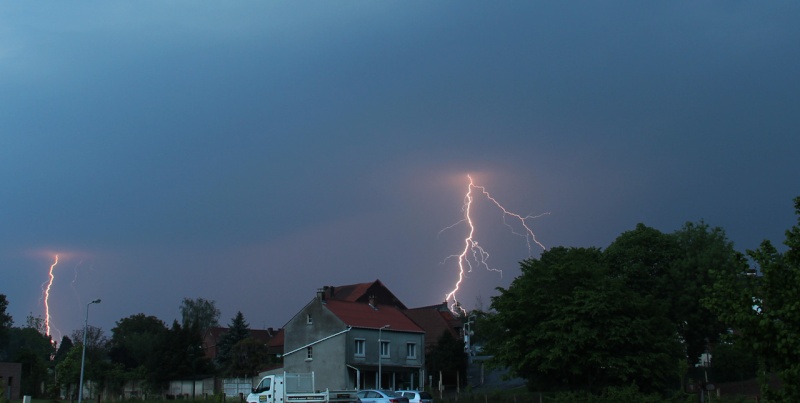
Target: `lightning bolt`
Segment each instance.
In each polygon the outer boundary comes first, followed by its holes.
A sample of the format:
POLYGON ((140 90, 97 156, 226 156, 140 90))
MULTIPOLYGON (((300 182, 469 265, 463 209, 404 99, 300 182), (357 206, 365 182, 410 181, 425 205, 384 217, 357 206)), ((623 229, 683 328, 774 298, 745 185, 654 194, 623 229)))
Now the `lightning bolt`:
POLYGON ((465 314, 465 310, 461 307, 456 295, 467 273, 472 271, 474 265, 493 271, 499 272, 502 277, 502 270, 491 268, 488 263, 489 254, 478 242, 475 237, 476 228, 472 218, 472 205, 475 197, 474 193, 484 196, 503 212, 503 224, 510 228, 511 233, 525 238, 530 256, 534 244, 544 250, 546 249, 544 245, 538 241, 534 233, 528 224, 528 220, 538 218, 549 213, 540 214, 535 216, 531 215, 523 216, 508 210, 489 193, 484 186, 476 185, 471 176, 467 175, 469 182, 462 209, 464 215, 463 219, 441 230, 439 234, 462 223, 466 223, 468 227, 468 234, 464 241, 464 247, 460 254, 448 256, 447 260, 453 258, 457 259, 459 268, 458 279, 453 288, 445 297, 445 301, 449 304, 450 310, 456 313, 461 312, 465 314), (506 219, 512 219, 520 224, 523 231, 517 231, 506 219))
POLYGON ((58 263, 59 257, 57 253, 54 257, 54 263, 50 266, 49 275, 49 280, 46 284, 46 287, 44 291, 45 320, 45 325, 46 335, 51 335, 50 318, 49 300, 50 294, 50 290, 53 283, 55 277, 53 273, 55 268, 58 263))

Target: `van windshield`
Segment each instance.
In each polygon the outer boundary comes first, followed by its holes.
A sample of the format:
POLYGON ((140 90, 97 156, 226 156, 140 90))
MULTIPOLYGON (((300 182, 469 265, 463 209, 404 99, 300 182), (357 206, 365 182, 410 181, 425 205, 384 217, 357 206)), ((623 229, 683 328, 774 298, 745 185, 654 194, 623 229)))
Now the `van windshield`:
POLYGON ((264 378, 253 391, 255 393, 259 393, 263 392, 268 391, 270 390, 271 382, 271 378, 264 378))

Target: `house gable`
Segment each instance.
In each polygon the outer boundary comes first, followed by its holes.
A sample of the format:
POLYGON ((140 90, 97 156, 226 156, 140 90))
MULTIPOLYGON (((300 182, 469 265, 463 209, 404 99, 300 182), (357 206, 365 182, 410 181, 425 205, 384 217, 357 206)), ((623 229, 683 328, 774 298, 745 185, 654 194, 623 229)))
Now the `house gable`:
POLYGON ((408 308, 378 279, 372 282, 338 286, 325 286, 322 290, 324 298, 330 300, 336 300, 361 303, 366 304, 372 303, 382 305, 389 305, 404 309, 408 308))
POLYGON ((437 344, 439 339, 445 332, 449 332, 454 338, 461 339, 462 335, 462 324, 460 320, 454 316, 445 303, 441 304, 405 310, 404 313, 410 318, 426 332, 426 351, 430 350, 437 344))

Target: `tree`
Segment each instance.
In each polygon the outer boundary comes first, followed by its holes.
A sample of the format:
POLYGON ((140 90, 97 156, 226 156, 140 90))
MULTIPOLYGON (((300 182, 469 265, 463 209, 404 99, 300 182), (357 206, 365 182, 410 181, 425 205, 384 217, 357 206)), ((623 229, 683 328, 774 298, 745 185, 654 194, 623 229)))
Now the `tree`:
POLYGON ((670 235, 638 223, 635 229, 622 234, 604 251, 604 258, 610 270, 623 278, 628 287, 643 295, 649 295, 667 305, 667 316, 674 326, 683 343, 687 366, 694 367, 699 361, 699 357, 718 341, 720 336, 726 333, 727 327, 716 315, 701 303, 713 281, 709 272, 723 268, 745 267, 744 256, 735 250, 720 227, 711 228, 702 221, 696 224, 688 222, 679 230, 670 235))
POLYGON ((60 385, 65 391, 65 396, 72 397, 77 395, 77 386, 79 382, 82 348, 82 344, 76 344, 64 353, 63 357, 56 365, 56 383, 60 385))
POLYGON ((758 366, 757 358, 752 350, 748 349, 741 343, 723 341, 715 346, 713 350, 713 356, 710 369, 715 382, 735 382, 748 380, 756 377, 758 366))
POLYGON ((202 346, 202 339, 199 333, 190 328, 184 328, 175 320, 171 328, 163 333, 152 356, 156 358, 148 365, 147 382, 151 387, 160 388, 166 385, 168 381, 175 379, 192 379, 199 376, 213 373, 213 367, 210 361, 205 356, 202 346))
POLYGON ((216 308, 215 302, 201 298, 194 299, 184 298, 181 304, 180 309, 182 320, 182 328, 187 329, 192 329, 198 332, 202 335, 211 327, 220 326, 218 321, 220 314, 220 310, 216 308))
POLYGON ((184 298, 180 308, 182 321, 181 324, 183 328, 188 328, 195 329, 202 334, 212 327, 219 326, 219 318, 220 312, 215 302, 201 298, 194 299, 184 298))
MULTIPOLYGON (((495 364, 508 367, 511 374, 525 378, 530 388, 541 390, 582 390, 597 392, 607 387, 627 385, 634 382, 645 392, 663 392, 677 377, 677 363, 683 359, 674 329, 667 315, 667 305, 651 295, 630 288, 625 277, 609 269, 601 251, 595 248, 572 248, 556 247, 542 253, 539 259, 531 259, 521 262, 521 273, 507 289, 499 288, 500 295, 493 297, 491 307, 497 312, 485 320, 494 330, 484 349, 494 357, 495 364)), ((643 285, 652 280, 639 275, 643 285)))
POLYGON ((49 380, 47 376, 47 364, 50 358, 55 352, 54 346, 50 336, 40 333, 37 329, 29 327, 23 328, 12 328, 10 332, 9 345, 8 349, 11 362, 18 362, 22 363, 22 367, 21 392, 26 395, 37 397, 43 396, 40 385, 49 380))
POLYGON ((8 301, 6 295, 0 293, 0 361, 4 360, 7 354, 7 346, 9 338, 9 332, 13 323, 12 317, 6 312, 8 305, 8 301))
POLYGON ((450 331, 444 330, 438 339, 436 344, 430 351, 426 353, 426 364, 429 374, 438 377, 440 372, 447 380, 444 382, 456 384, 456 377, 460 377, 462 382, 466 382, 467 357, 465 350, 465 345, 463 341, 456 339, 450 331))
POLYGON ((780 391, 769 390, 768 384, 762 379, 762 389, 767 397, 789 401, 800 401, 800 286, 800 201, 800 196, 794 199, 795 212, 799 222, 786 232, 785 244, 789 249, 782 254, 767 240, 763 241, 758 249, 746 251, 756 265, 756 270, 743 270, 739 267, 716 269, 712 274, 715 280, 708 298, 704 301, 707 306, 719 314, 721 318, 733 328, 735 340, 755 353, 760 361, 762 378, 767 371, 774 371, 784 384, 780 391))
POLYGON ((251 377, 256 376, 264 365, 271 362, 271 358, 266 344, 262 341, 252 337, 249 337, 234 344, 230 350, 228 369, 227 371, 230 376, 239 377, 251 377))
POLYGON ((149 358, 162 336, 168 329, 163 321, 154 316, 149 316, 139 313, 117 321, 115 326, 112 330, 112 336, 109 343, 109 356, 113 362, 121 364, 127 370, 136 370, 146 365, 149 358))
POLYGON ((35 317, 30 313, 26 318, 26 323, 25 327, 30 328, 37 330, 40 334, 47 334, 47 330, 46 326, 45 321, 40 315, 35 317))
POLYGON ((228 372, 231 359, 231 350, 233 346, 249 337, 250 333, 249 325, 244 318, 243 314, 239 311, 233 319, 232 319, 227 332, 223 336, 218 345, 217 364, 224 372, 228 372))
POLYGON ((727 334, 728 326, 720 319, 716 313, 706 307, 702 302, 713 283, 712 272, 732 269, 743 270, 747 267, 744 255, 734 249, 733 244, 727 238, 723 229, 718 227, 712 228, 702 221, 698 224, 686 223, 683 228, 673 234, 677 243, 679 252, 672 262, 672 269, 668 280, 676 286, 670 299, 672 318, 686 347, 687 364, 693 366, 697 364, 701 355, 708 351, 720 341, 720 337, 727 334))
MULTIPOLYGON (((89 325, 86 329, 85 346, 84 381, 90 380, 95 382, 99 390, 102 390, 108 383, 113 374, 110 372, 111 364, 108 358, 108 348, 109 340, 105 335, 102 328, 89 325)), ((84 329, 80 329, 72 331, 71 338, 77 341, 73 349, 83 350, 84 329)))
POLYGON ((71 339, 67 336, 63 336, 61 342, 58 344, 56 352, 53 360, 56 364, 62 361, 67 355, 74 345, 71 339))
POLYGON ((646 292, 660 300, 669 300, 675 293, 675 289, 682 285, 672 283, 672 265, 680 253, 680 248, 675 238, 639 222, 634 230, 624 232, 613 241, 606 249, 603 254, 603 259, 611 270, 623 278, 629 287, 640 292, 646 292))
MULTIPOLYGON (((86 328, 86 339, 85 337, 87 354, 95 354, 102 355, 104 349, 108 347, 109 340, 105 335, 102 328, 89 325, 86 328)), ((71 339, 78 341, 79 340, 82 345, 84 338, 84 329, 77 329, 72 332, 71 339)))

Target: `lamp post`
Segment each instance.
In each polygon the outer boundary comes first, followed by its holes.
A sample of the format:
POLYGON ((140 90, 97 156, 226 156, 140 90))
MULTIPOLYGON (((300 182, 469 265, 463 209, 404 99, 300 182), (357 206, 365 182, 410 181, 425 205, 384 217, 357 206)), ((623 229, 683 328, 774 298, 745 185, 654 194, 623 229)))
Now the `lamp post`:
POLYGON ((387 324, 379 328, 378 347, 379 345, 378 366, 378 385, 377 389, 382 389, 382 346, 381 331, 391 326, 387 324))
POLYGON ((83 337, 83 344, 81 364, 79 387, 78 403, 82 403, 82 396, 84 377, 85 354, 86 352, 86 343, 88 328, 88 320, 89 306, 92 304, 98 304, 101 302, 100 298, 92 301, 87 304, 86 312, 86 316, 83 337))

